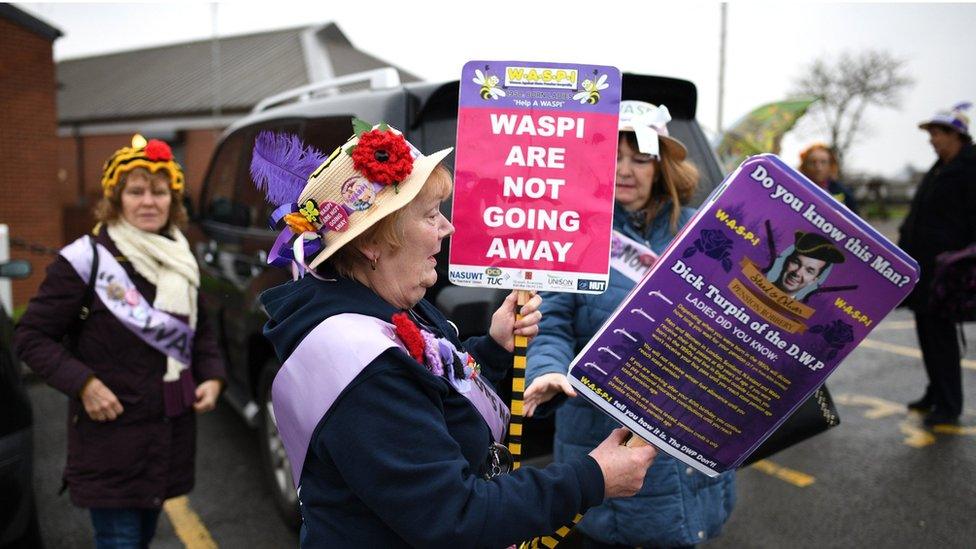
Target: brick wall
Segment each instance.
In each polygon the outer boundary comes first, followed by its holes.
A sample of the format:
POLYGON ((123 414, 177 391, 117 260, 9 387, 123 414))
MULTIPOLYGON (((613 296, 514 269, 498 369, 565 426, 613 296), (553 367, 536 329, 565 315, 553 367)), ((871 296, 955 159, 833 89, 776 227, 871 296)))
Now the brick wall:
POLYGON ((184 133, 184 168, 188 195, 192 200, 195 207, 199 209, 199 196, 203 180, 218 139, 222 130, 189 130, 184 133))
MULTIPOLYGON (((59 196, 61 189, 57 176, 56 99, 55 74, 51 41, 20 26, 0 17, 0 130, 0 222, 8 224, 12 235, 49 248, 62 247, 62 215, 59 196)), ((14 307, 25 304, 36 291, 51 256, 30 252, 11 246, 11 257, 31 260, 35 273, 30 278, 12 283, 14 307)))

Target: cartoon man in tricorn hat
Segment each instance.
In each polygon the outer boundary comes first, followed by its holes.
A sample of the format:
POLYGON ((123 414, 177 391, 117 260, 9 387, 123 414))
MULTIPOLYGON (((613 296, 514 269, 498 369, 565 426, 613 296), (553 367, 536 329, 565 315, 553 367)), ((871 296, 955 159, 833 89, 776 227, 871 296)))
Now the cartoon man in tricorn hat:
MULTIPOLYGON (((845 258, 839 249, 823 236, 817 234, 798 231, 795 234, 795 244, 783 262, 778 274, 773 282, 775 286, 791 297, 796 298, 812 285, 821 281, 825 278, 831 265, 845 262, 845 258)), ((774 275, 775 268, 769 274, 774 275)))

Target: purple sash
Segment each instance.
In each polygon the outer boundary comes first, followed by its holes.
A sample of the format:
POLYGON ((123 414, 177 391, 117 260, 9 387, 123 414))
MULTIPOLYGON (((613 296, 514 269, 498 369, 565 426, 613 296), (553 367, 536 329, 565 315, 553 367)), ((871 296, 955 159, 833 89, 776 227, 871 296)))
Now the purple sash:
POLYGON ((649 271, 657 257, 653 250, 641 243, 615 230, 612 234, 611 240, 610 267, 614 269, 635 283, 640 282, 649 271))
MULTIPOLYGON (((453 369, 448 365, 444 365, 448 373, 448 378, 461 395, 467 398, 485 420, 491 430, 494 441, 502 443, 510 417, 509 409, 489 384, 484 382, 480 376, 475 376, 470 379, 456 379, 453 374, 453 369)), ((437 339, 444 355, 444 349, 448 350, 458 356, 463 364, 467 362, 468 352, 459 352, 449 340, 442 338, 437 339)))
MULTIPOLYGON (((345 313, 325 319, 308 334, 285 361, 275 378, 272 387, 272 399, 276 422, 291 465, 295 487, 299 486, 301 473, 314 429, 342 392, 365 367, 388 348, 397 347, 406 350, 395 334, 394 326, 377 318, 353 313, 345 313)), ((500 442, 504 434, 509 415, 508 410, 490 387, 476 376, 471 380, 450 380, 457 390, 468 399, 487 423, 495 440, 500 442)), ((438 340, 441 345, 445 344, 465 362, 467 353, 459 353, 447 340, 438 340)))
MULTIPOLYGON (((96 276, 95 291, 101 301, 124 326, 150 346, 167 356, 187 365, 191 363, 194 332, 186 323, 165 312, 154 309, 140 293, 122 266, 103 246, 96 244, 99 257, 99 271, 96 276)), ((92 263, 91 246, 86 235, 62 249, 60 253, 72 266, 84 282, 88 281, 92 263)))

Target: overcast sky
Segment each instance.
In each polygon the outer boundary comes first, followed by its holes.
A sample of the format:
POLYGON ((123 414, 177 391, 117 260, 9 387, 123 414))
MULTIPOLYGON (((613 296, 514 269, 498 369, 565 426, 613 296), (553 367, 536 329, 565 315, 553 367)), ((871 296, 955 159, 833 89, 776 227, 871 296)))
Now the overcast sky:
MULTIPOLYGON (((588 2, 577 4, 542 2, 465 2, 461 16, 458 2, 426 1, 347 0, 309 3, 269 2, 224 2, 215 7, 201 2, 159 4, 17 3, 22 8, 60 29, 66 35, 55 42, 56 60, 212 37, 215 31, 222 36, 335 21, 356 46, 432 81, 456 79, 463 64, 470 59, 557 61, 616 65, 620 70, 678 77, 694 81, 699 91, 698 119, 708 132, 717 127, 720 8, 716 2, 588 2)), ((873 108, 866 113, 868 131, 849 153, 848 167, 892 176, 909 164, 925 169, 935 160, 925 133, 915 128, 919 120, 962 100, 976 100, 976 4, 837 4, 733 2, 728 9, 724 123, 726 127, 758 105, 786 97, 802 67, 815 58, 871 48, 885 50, 904 60, 916 84, 906 95, 900 110, 873 108)), ((784 140, 783 158, 792 164, 801 145, 822 137, 806 122, 784 140)))

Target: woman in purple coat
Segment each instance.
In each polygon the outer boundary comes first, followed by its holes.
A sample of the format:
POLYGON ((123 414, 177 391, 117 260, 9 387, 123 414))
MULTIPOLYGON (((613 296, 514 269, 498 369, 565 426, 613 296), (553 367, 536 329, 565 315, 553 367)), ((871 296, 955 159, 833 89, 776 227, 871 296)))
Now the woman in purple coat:
POLYGON ((153 537, 163 501, 190 492, 194 482, 195 414, 213 410, 225 376, 222 360, 199 301, 200 270, 178 225, 188 217, 182 203, 183 173, 165 142, 134 136, 132 146, 119 149, 105 164, 102 182, 104 195, 94 212, 99 222, 91 236, 83 236, 60 251, 18 325, 14 342, 21 358, 50 385, 68 396, 68 458, 63 478, 74 504, 90 509, 97 547, 146 547, 153 537))

